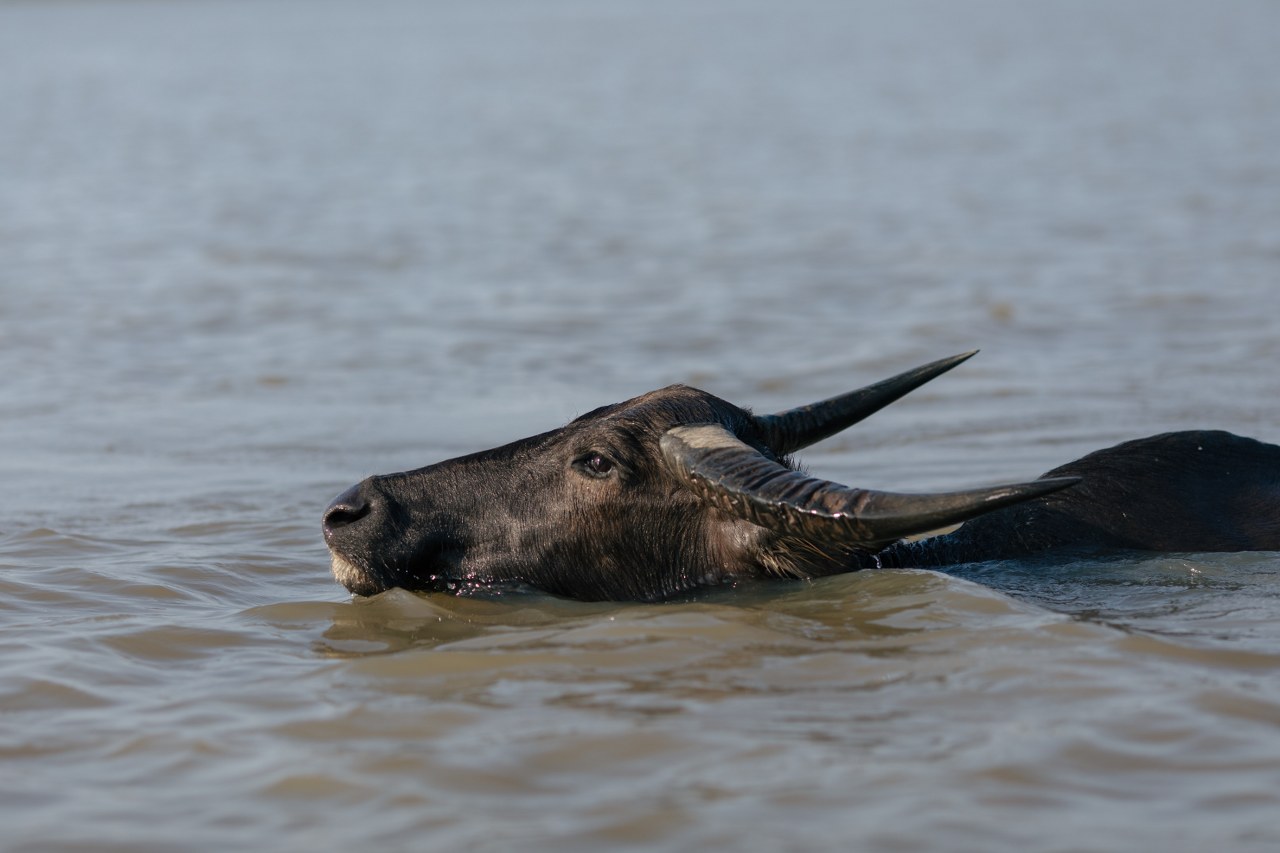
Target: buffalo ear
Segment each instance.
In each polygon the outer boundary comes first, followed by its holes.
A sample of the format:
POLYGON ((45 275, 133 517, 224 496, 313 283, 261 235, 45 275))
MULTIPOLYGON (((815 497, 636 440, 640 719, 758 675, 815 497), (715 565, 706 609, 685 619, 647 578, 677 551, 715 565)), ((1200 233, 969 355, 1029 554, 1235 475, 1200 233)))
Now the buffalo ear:
POLYGON ((771 415, 756 416, 755 423, 765 442, 778 456, 787 455, 835 434, 862 420, 924 384, 957 366, 976 354, 976 350, 929 363, 857 390, 822 401, 771 415))
POLYGON ((1029 500, 1075 484, 1077 477, 1056 478, 956 492, 931 494, 906 494, 857 489, 807 475, 771 460, 719 424, 699 424, 670 428, 659 441, 665 463, 682 484, 710 504, 727 513, 785 536, 829 545, 875 551, 899 539, 953 525, 1004 506, 1029 500))

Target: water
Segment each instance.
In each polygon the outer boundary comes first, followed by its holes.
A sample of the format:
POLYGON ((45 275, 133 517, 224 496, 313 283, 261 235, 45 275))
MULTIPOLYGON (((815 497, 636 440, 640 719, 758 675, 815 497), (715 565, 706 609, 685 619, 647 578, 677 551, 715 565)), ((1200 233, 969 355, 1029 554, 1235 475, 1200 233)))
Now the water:
POLYGON ((354 601, 329 578, 318 515, 331 496, 366 474, 404 469, 548 428, 601 404, 680 380, 764 411, 807 402, 957 351, 985 349, 960 370, 804 457, 813 472, 865 486, 924 490, 1027 477, 1112 442, 1166 429, 1216 427, 1280 441, 1280 91, 1274 3, 627 3, 196 2, 0 3, 0 467, 7 497, 0 533, 0 847, 10 850, 555 848, 968 850, 1275 849, 1280 839, 1280 558, 1273 554, 1179 555, 1042 567, 998 563, 941 574, 894 570, 722 593, 660 606, 580 604, 528 594, 487 601, 392 593, 354 601))

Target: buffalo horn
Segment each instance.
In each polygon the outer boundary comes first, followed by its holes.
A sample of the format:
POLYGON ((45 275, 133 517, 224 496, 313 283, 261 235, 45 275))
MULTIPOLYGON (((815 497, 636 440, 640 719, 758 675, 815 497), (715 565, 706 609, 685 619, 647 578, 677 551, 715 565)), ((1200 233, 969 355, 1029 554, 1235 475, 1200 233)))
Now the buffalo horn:
POLYGON ((782 535, 875 551, 903 537, 937 530, 1011 504, 1042 496, 1078 482, 1078 478, 1062 477, 948 493, 905 494, 856 489, 807 475, 767 458, 719 424, 697 424, 669 429, 659 442, 666 463, 688 488, 721 510, 782 535))
POLYGON ((791 453, 838 433, 872 414, 929 381, 948 371, 976 354, 976 350, 933 362, 854 391, 819 402, 770 415, 756 416, 755 421, 767 445, 779 456, 791 453))

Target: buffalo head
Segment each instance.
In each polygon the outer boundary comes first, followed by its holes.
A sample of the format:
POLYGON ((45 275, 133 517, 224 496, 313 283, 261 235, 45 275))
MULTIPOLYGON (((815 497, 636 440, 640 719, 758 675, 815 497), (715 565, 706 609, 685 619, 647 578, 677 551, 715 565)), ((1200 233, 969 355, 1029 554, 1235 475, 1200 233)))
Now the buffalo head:
POLYGON ((561 428, 493 449, 407 472, 370 477, 338 496, 325 512, 323 529, 336 579, 355 594, 370 595, 392 588, 452 592, 523 585, 575 599, 656 600, 696 588, 752 577, 813 577, 852 570, 868 556, 901 538, 952 525, 997 508, 1047 494, 1076 482, 1069 477, 942 494, 908 495, 851 488, 807 475, 793 468, 788 455, 849 426, 970 357, 971 353, 935 362, 830 400, 773 415, 756 415, 705 392, 678 384, 587 413, 561 428))

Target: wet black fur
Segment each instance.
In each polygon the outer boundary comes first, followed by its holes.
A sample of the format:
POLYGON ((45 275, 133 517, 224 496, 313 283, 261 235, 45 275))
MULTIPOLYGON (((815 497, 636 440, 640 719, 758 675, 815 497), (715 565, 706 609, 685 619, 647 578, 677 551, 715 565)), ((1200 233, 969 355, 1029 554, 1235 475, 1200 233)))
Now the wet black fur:
POLYGON ((1079 554, 1130 551, 1167 552, 1218 552, 1280 549, 1280 447, 1221 431, 1189 431, 1162 434, 1123 443, 1094 453, 1049 472, 1044 476, 1080 476, 1082 481, 1070 489, 973 519, 949 535, 891 546, 879 555, 883 565, 938 566, 997 559, 1011 559, 1057 553, 1079 554))
POLYGON ((335 556, 335 574, 354 593, 366 595, 393 588, 453 591, 524 584, 556 595, 587 600, 659 600, 693 589, 754 577, 815 577, 876 565, 933 566, 1060 552, 1124 550, 1179 551, 1280 550, 1280 448, 1223 432, 1171 432, 1093 453, 1045 476, 1078 475, 1083 482, 1066 490, 971 520, 949 535, 890 546, 874 556, 819 542, 789 540, 704 505, 667 470, 658 449, 659 439, 671 426, 717 422, 770 457, 747 411, 697 389, 674 386, 586 414, 560 429, 413 471, 370 478, 337 498, 326 516, 326 538, 335 556), (592 472, 589 460, 597 454, 613 466, 606 474, 592 472))

